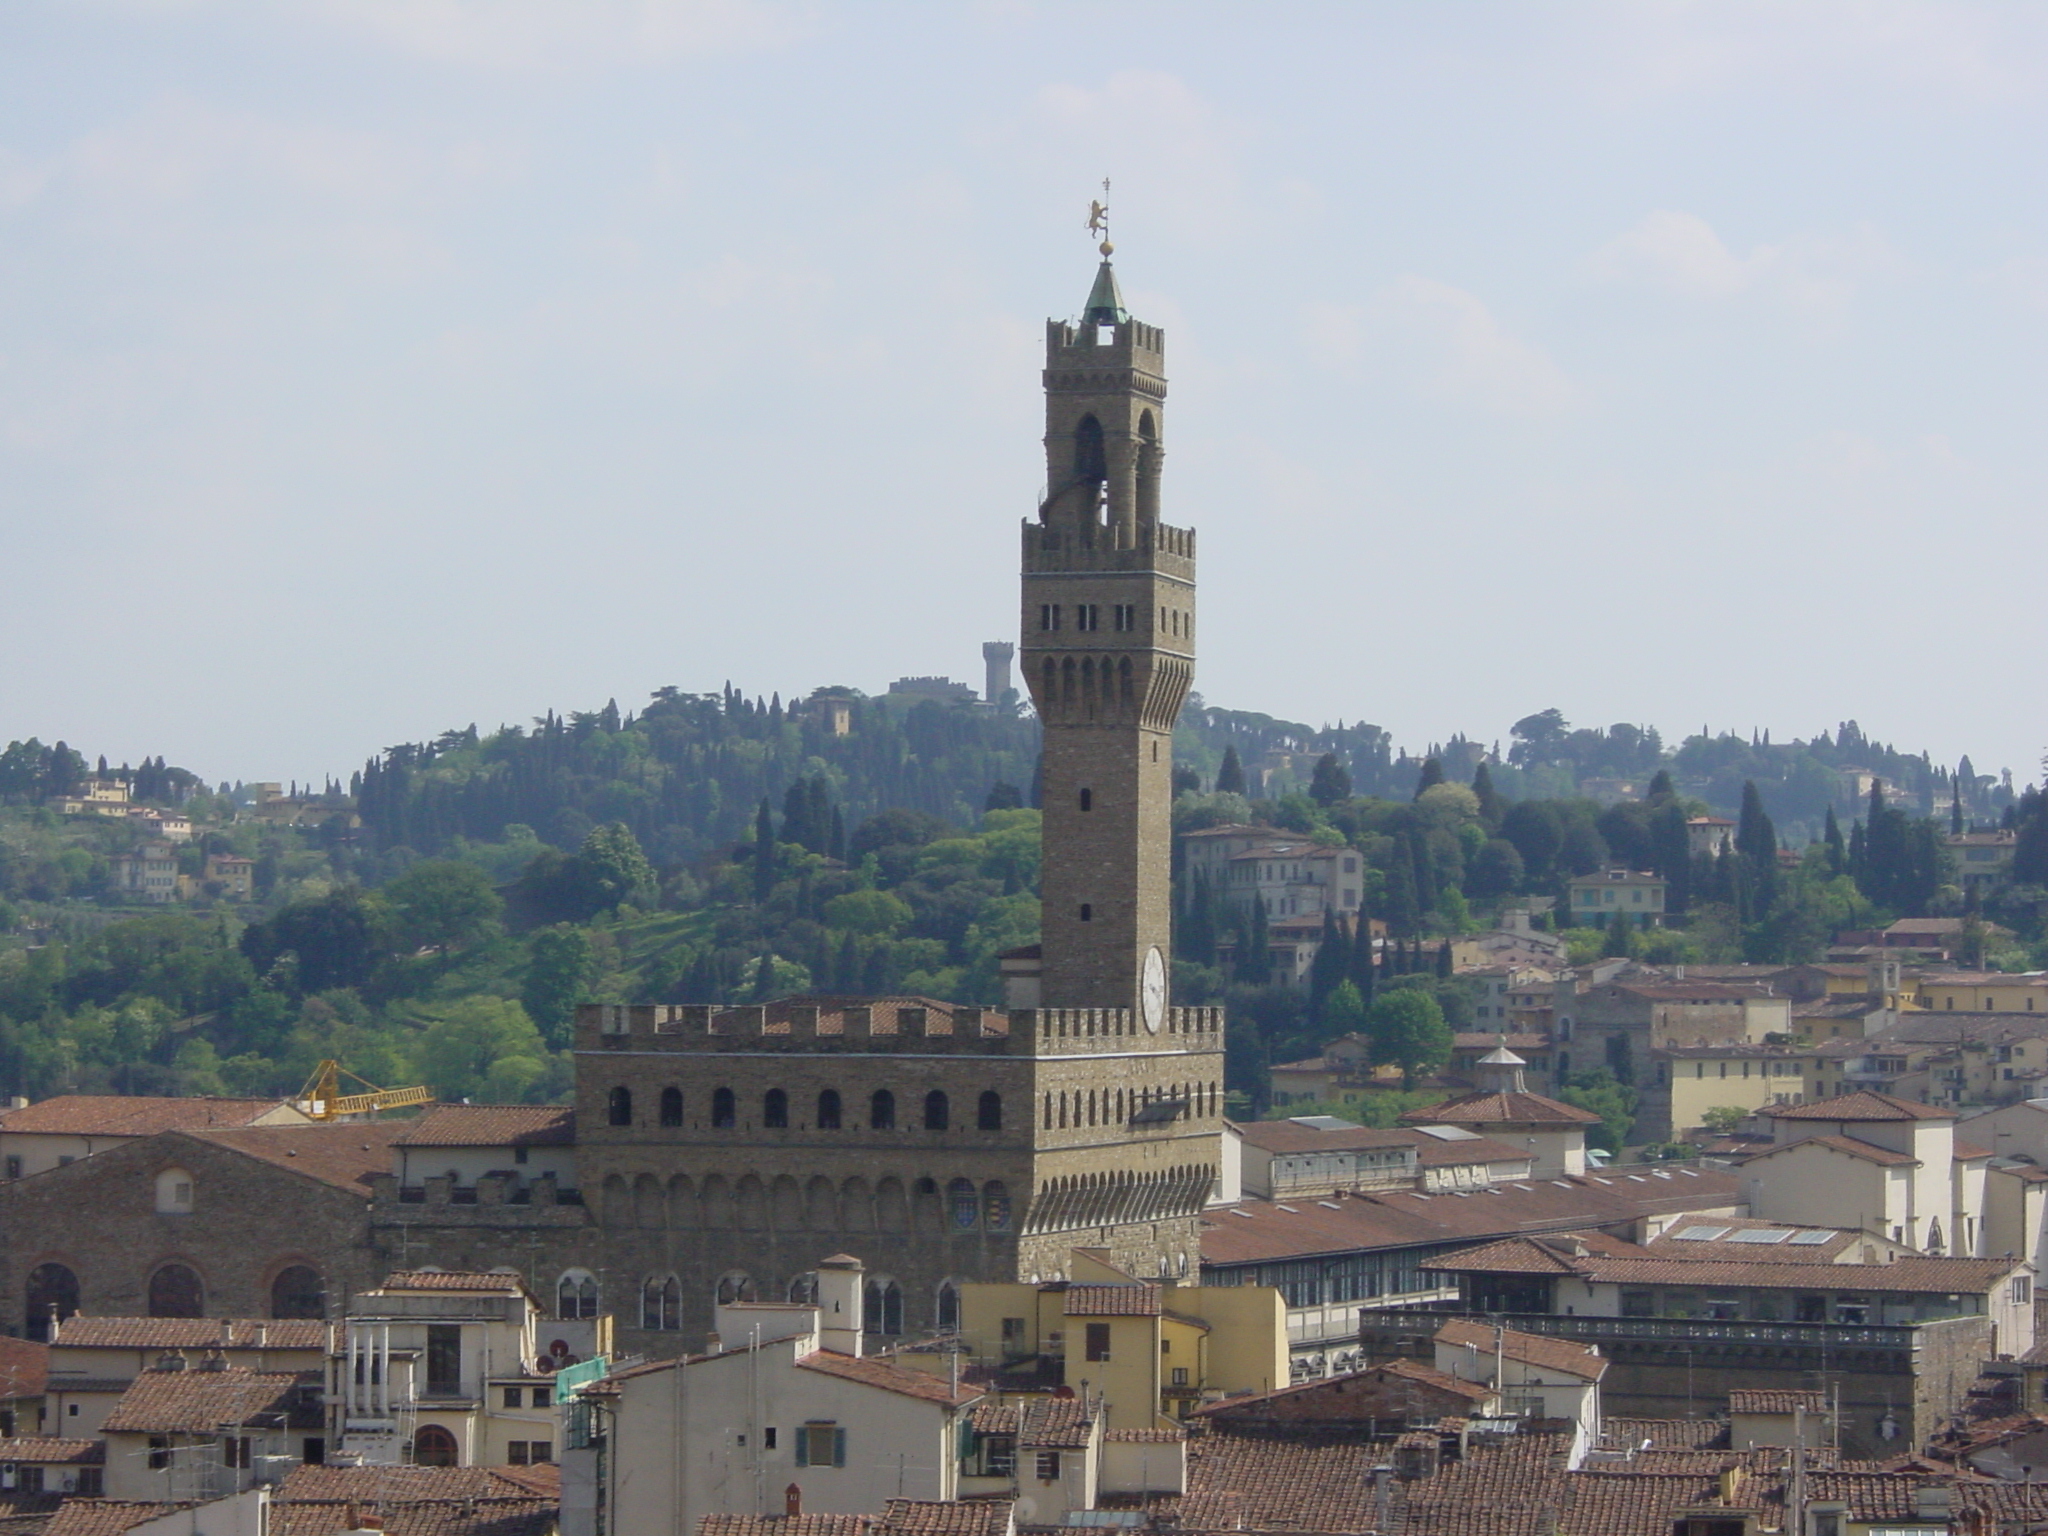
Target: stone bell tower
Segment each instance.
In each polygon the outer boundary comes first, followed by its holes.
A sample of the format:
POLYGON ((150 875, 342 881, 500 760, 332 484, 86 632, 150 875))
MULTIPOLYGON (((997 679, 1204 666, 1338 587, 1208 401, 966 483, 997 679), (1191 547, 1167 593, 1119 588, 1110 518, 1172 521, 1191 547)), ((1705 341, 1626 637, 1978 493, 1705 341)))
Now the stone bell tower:
POLYGON ((1163 331, 1132 319, 1124 307, 1105 241, 1100 266, 1079 322, 1048 321, 1045 371, 1047 482, 1038 517, 1023 528, 1022 641, 1024 678, 1043 726, 1042 1000, 1053 1008, 1133 1008, 1149 1029, 1157 1030, 1169 1001, 1172 729, 1193 677, 1195 535, 1160 521, 1164 397, 1163 331))

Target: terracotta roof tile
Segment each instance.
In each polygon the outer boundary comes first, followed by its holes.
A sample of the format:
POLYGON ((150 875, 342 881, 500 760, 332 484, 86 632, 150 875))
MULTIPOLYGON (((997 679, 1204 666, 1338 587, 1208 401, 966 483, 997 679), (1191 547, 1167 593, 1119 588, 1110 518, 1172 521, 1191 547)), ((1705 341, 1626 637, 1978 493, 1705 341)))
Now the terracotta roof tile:
POLYGON ((438 1105, 429 1108, 415 1120, 401 1127, 392 1144, 414 1147, 479 1147, 575 1144, 575 1111, 561 1106, 493 1105, 438 1105))
POLYGON ((1001 1536, 1013 1527, 1013 1502, 1001 1499, 942 1501, 898 1499, 887 1500, 877 1536, 1001 1536))
POLYGON ((1161 1291, 1157 1285, 1131 1284, 1127 1285, 1070 1285, 1065 1294, 1063 1312, 1068 1317, 1151 1316, 1161 1313, 1161 1291))
POLYGON ((1047 1395, 1038 1395, 1026 1400, 1016 1434, 1020 1446, 1053 1449, 1084 1449, 1093 1437, 1093 1421, 1084 1402, 1079 1397, 1063 1398, 1047 1395))
POLYGON ((1801 1146, 1816 1145, 1881 1166, 1917 1166, 1918 1160, 1909 1155, 1851 1137, 1839 1135, 1817 1135, 1775 1147, 1755 1155, 1752 1162, 1783 1154, 1801 1146))
POLYGON ((1351 1251, 1481 1241, 1511 1233, 1552 1232, 1630 1224, 1648 1215, 1719 1209, 1740 1203, 1742 1197, 1736 1176, 1724 1170, 1677 1169, 1665 1177, 1580 1176, 1497 1183, 1477 1192, 1425 1194, 1416 1192, 1355 1193, 1282 1204, 1255 1200, 1205 1211, 1201 1218, 1202 1259, 1210 1267, 1351 1251))
POLYGON ((392 1123, 367 1122, 286 1127, 254 1127, 181 1133, 369 1199, 372 1177, 391 1171, 390 1143, 401 1127, 392 1123))
POLYGON ((96 1465, 104 1461, 104 1443, 96 1439, 79 1439, 33 1436, 0 1439, 0 1463, 22 1463, 96 1465))
POLYGON ((1648 1440, 1654 1449, 1702 1449, 1725 1445, 1727 1441, 1727 1424, 1716 1419, 1663 1419, 1604 1417, 1602 1426, 1605 1439, 1613 1445, 1634 1448, 1648 1440))
POLYGON ((983 1395, 980 1389, 963 1386, 956 1390, 941 1378, 900 1366, 876 1357, 846 1355, 828 1351, 818 1351, 798 1359, 798 1367, 903 1395, 950 1406, 964 1406, 977 1400, 983 1395))
POLYGON ((1104 1440, 1111 1443, 1180 1443, 1187 1438, 1186 1432, 1178 1428, 1157 1429, 1113 1429, 1105 1431, 1104 1440))
POLYGON ((44 1391, 48 1369, 48 1345, 34 1341, 0 1336, 0 1400, 40 1395, 44 1391))
POLYGON ((0 1133, 126 1136, 139 1137, 171 1130, 242 1127, 286 1106, 278 1099, 126 1096, 118 1095, 61 1095, 0 1114, 0 1133))
POLYGON ((259 1372, 237 1367, 213 1370, 198 1367, 179 1370, 150 1370, 137 1377, 102 1425, 108 1433, 150 1433, 209 1432, 220 1425, 261 1423, 284 1427, 305 1400, 299 1388, 309 1385, 313 1394, 312 1412, 318 1414, 319 1373, 259 1372))
POLYGON ((131 1528, 182 1507, 164 1503, 125 1501, 91 1498, 73 1498, 65 1501, 44 1528, 44 1536, 119 1536, 131 1528))
POLYGON ((703 1516, 697 1528, 698 1536, 870 1536, 874 1517, 862 1514, 803 1513, 793 1517, 722 1513, 713 1513, 703 1516))
POLYGON ((1400 1117, 1405 1124, 1452 1124, 1456 1125, 1511 1124, 1585 1125, 1598 1123, 1600 1117, 1588 1111, 1537 1094, 1522 1092, 1478 1092, 1408 1112, 1400 1117))
MULTIPOLYGON (((525 1498, 423 1500, 400 1503, 385 1501, 377 1511, 385 1536, 554 1536, 559 1529, 560 1507, 556 1500, 525 1498)), ((347 1503, 272 1503, 269 1528, 271 1536, 342 1536, 351 1530, 351 1504, 347 1503)))
POLYGON ((1954 1112, 1916 1103, 1872 1090, 1858 1091, 1803 1105, 1784 1107, 1766 1107, 1757 1113, 1780 1119, 1833 1121, 1900 1121, 1930 1119, 1954 1120, 1954 1112))
POLYGON ((367 1506, 380 1502, 476 1499, 520 1499, 559 1490, 559 1468, 541 1469, 476 1466, 455 1467, 306 1465, 292 1468, 277 1491, 278 1499, 297 1502, 345 1502, 353 1499, 367 1506), (538 1487, 523 1475, 538 1469, 553 1474, 538 1487))
POLYGON ((56 1345, 66 1347, 156 1350, 199 1350, 217 1346, 225 1349, 326 1350, 328 1325, 318 1320, 289 1320, 123 1317, 76 1314, 59 1323, 56 1345))
POLYGON ((1454 1319, 1441 1326, 1433 1337, 1437 1344, 1471 1348, 1482 1353, 1500 1352, 1509 1360, 1598 1382, 1604 1375, 1610 1362, 1588 1346, 1571 1341, 1454 1319))
POLYGON ((1745 1414, 1792 1414, 1800 1407, 1811 1413, 1824 1412, 1826 1404, 1822 1393, 1782 1389, 1732 1389, 1728 1395, 1729 1412, 1745 1414))

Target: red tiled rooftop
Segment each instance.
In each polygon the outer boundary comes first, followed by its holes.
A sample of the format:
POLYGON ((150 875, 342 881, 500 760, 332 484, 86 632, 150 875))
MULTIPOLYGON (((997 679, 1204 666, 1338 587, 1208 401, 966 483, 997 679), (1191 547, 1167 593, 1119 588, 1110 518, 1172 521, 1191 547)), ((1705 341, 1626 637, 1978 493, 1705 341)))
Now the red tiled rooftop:
POLYGON ((493 1105, 438 1105, 430 1108, 395 1134, 392 1144, 410 1147, 470 1147, 574 1145, 574 1110, 560 1106, 493 1105))
POLYGON ((0 1132, 138 1137, 170 1130, 241 1127, 283 1107, 278 1099, 89 1095, 61 1095, 0 1113, 0 1132))
POLYGON ((58 1347, 157 1350, 201 1350, 213 1347, 240 1350, 326 1350, 327 1324, 318 1320, 171 1318, 99 1316, 76 1314, 60 1322, 55 1343, 58 1347))
POLYGON ((1860 1090, 1799 1106, 1763 1108, 1758 1113, 1781 1119, 1835 1121, 1899 1121, 1933 1119, 1954 1120, 1954 1112, 1910 1101, 1872 1090, 1860 1090))

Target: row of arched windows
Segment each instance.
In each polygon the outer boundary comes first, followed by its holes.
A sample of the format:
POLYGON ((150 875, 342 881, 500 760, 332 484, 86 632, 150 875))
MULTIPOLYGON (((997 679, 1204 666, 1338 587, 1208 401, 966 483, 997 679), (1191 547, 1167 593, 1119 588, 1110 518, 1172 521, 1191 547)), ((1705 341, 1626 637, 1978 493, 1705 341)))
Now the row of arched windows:
POLYGON ((1042 1128, 1046 1130, 1124 1124, 1149 1105, 1171 1103, 1187 1104, 1191 1116, 1209 1118, 1217 1115, 1221 1092, 1219 1083, 1210 1082, 1134 1090, 1098 1089, 1045 1092, 1042 1105, 1042 1128))
MULTIPOLYGON (((871 1335, 893 1337, 904 1333, 904 1294, 901 1284, 889 1275, 874 1275, 865 1280, 862 1299, 861 1331, 871 1335)), ((678 1331, 683 1326, 681 1316, 682 1289, 677 1275, 649 1275, 641 1285, 640 1326, 645 1331, 678 1331)), ((713 1289, 713 1299, 721 1306, 759 1301, 761 1287, 745 1271, 732 1271, 721 1277, 713 1289)), ((940 1282, 935 1295, 935 1315, 939 1329, 953 1331, 959 1327, 960 1284, 949 1278, 940 1282)), ((814 1305, 819 1294, 815 1270, 794 1277, 783 1290, 791 1304, 814 1305)), ((592 1283, 585 1271, 574 1271, 563 1277, 562 1286, 580 1295, 583 1285, 592 1283)))
MULTIPOLYGON (((80 1309, 81 1284, 75 1272, 63 1263, 47 1262, 33 1268, 26 1283, 25 1331, 32 1340, 48 1341, 52 1323, 75 1315, 80 1309)), ((207 1316, 205 1284, 196 1270, 180 1261, 161 1264, 150 1273, 145 1289, 147 1316, 167 1318, 197 1318, 207 1316)), ((316 1268, 294 1263, 279 1270, 271 1282, 269 1316, 276 1319, 323 1319, 327 1313, 324 1281, 316 1268)))
MULTIPOLYGON (((821 1130, 838 1130, 846 1127, 846 1105, 839 1090, 828 1088, 817 1094, 812 1127, 821 1130)), ((791 1125, 791 1100, 786 1090, 772 1087, 761 1096, 759 1125, 767 1129, 786 1129, 791 1125)), ((867 1097, 866 1122, 870 1129, 887 1130, 897 1128, 898 1107, 895 1093, 880 1088, 867 1097)), ((739 1105, 735 1091, 721 1086, 711 1093, 708 1105, 709 1127, 728 1130, 738 1125, 739 1105)), ((921 1108, 922 1128, 929 1130, 946 1130, 952 1127, 952 1108, 948 1094, 935 1088, 924 1095, 921 1108)), ((611 1088, 607 1100, 607 1124, 616 1127, 630 1127, 636 1123, 633 1090, 622 1085, 611 1088)), ((684 1095, 678 1087, 662 1088, 657 1099, 656 1124, 666 1128, 681 1128, 685 1123, 684 1095)), ((991 1089, 979 1094, 975 1108, 975 1129, 996 1132, 1003 1128, 1002 1095, 991 1089)))
POLYGON ((905 1183, 890 1176, 871 1184, 857 1175, 838 1182, 820 1173, 802 1184, 788 1174, 766 1181, 750 1173, 733 1182, 716 1173, 697 1180, 678 1174, 664 1182, 652 1174, 641 1174, 629 1183, 622 1175, 608 1175, 601 1188, 599 1217, 607 1229, 789 1231, 840 1232, 1005 1233, 1012 1230, 1015 1217, 1009 1187, 1000 1179, 981 1183, 959 1176, 943 1186, 930 1177, 905 1183))

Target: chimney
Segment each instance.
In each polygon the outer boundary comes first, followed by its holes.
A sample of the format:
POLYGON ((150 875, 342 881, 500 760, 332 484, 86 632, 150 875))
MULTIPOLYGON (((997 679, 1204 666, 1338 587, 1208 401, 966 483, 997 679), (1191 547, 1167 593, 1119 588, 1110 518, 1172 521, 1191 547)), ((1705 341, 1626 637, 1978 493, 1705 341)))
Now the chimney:
POLYGON ((792 1482, 785 1487, 785 1518, 796 1518, 802 1516, 802 1492, 798 1483, 792 1482))
POLYGON ((864 1285, 864 1266, 859 1259, 847 1254, 836 1254, 819 1262, 817 1302, 819 1312, 820 1348, 856 1357, 862 1353, 862 1312, 864 1285))

